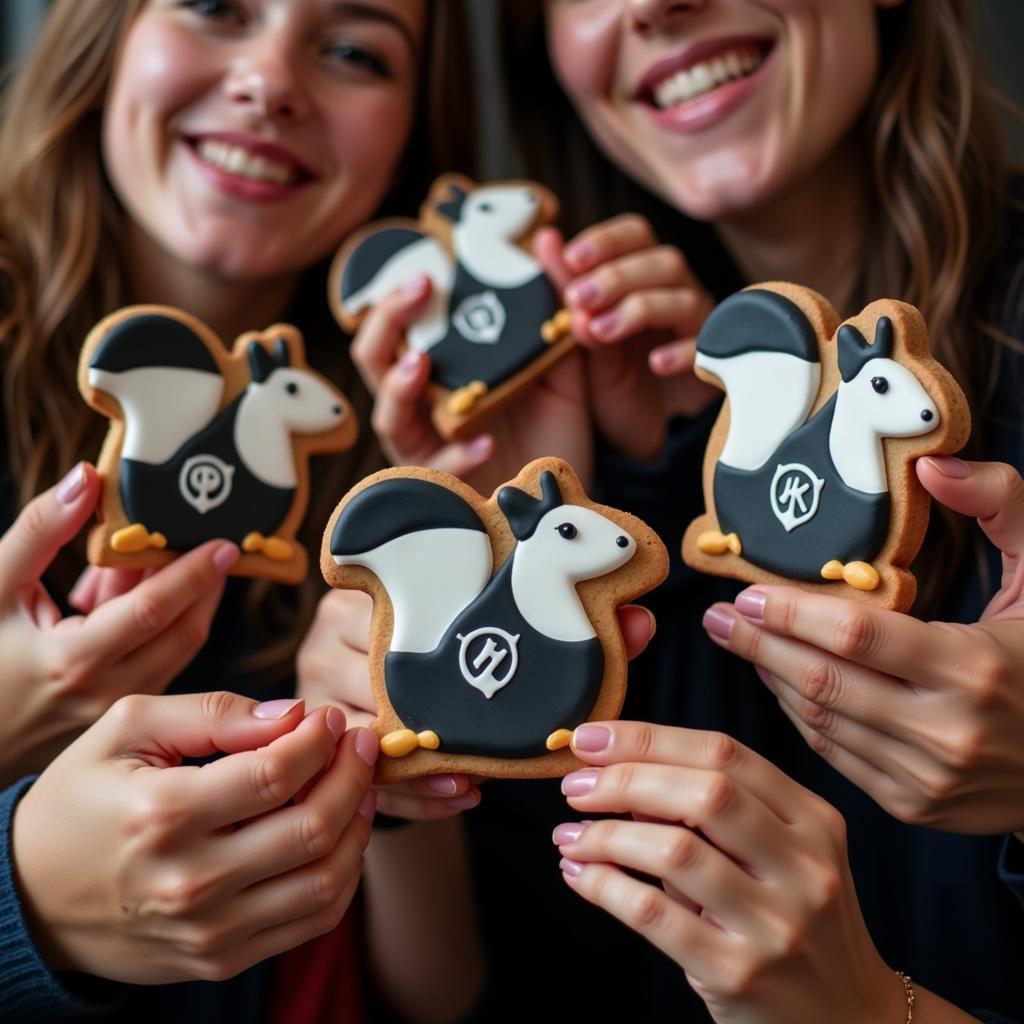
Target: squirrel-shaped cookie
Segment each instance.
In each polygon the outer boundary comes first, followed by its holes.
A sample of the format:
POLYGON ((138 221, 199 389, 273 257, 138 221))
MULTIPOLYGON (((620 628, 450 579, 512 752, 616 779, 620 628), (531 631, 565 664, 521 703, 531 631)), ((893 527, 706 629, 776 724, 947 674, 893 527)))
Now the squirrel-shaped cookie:
POLYGON ((331 586, 363 590, 375 599, 369 661, 383 755, 377 769, 380 782, 448 771, 516 777, 561 775, 577 762, 567 749, 573 728, 590 719, 616 717, 624 699, 627 664, 615 608, 658 585, 668 573, 668 554, 655 533, 633 516, 590 502, 568 463, 550 457, 532 463, 488 500, 454 477, 436 471, 405 467, 383 471, 365 479, 340 502, 325 531, 320 567, 331 586))
POLYGON ((927 526, 930 498, 916 479, 912 461, 922 455, 949 454, 960 449, 969 437, 970 417, 966 399, 951 375, 931 357, 924 320, 916 307, 894 300, 877 300, 843 324, 828 301, 812 290, 791 284, 769 283, 748 288, 723 301, 705 322, 697 341, 695 374, 725 390, 727 399, 709 441, 704 466, 704 492, 708 512, 689 525, 682 548, 685 561, 699 570, 752 582, 793 583, 810 589, 906 611, 913 602, 917 584, 907 567, 919 549, 927 526))
POLYGON ((478 422, 561 357, 575 344, 569 332, 569 315, 531 250, 533 233, 556 217, 558 203, 548 190, 529 180, 477 185, 461 175, 447 174, 435 180, 418 221, 394 219, 377 222, 350 237, 334 259, 329 280, 329 302, 342 328, 354 333, 369 310, 395 289, 424 273, 431 279, 432 293, 425 309, 407 330, 407 345, 431 358, 431 384, 428 390, 436 428, 447 439, 469 436, 478 422))
POLYGON ((243 553, 231 573, 296 583, 306 575, 308 557, 294 536, 305 512, 308 496, 308 457, 314 452, 340 451, 354 444, 358 427, 349 402, 331 383, 306 365, 301 333, 284 323, 240 336, 230 354, 210 328, 178 309, 158 306, 136 306, 120 310, 103 319, 88 335, 79 360, 79 387, 88 404, 112 421, 98 464, 104 480, 100 522, 90 533, 87 554, 93 564, 131 568, 155 567, 210 539, 224 538, 238 543, 243 553))

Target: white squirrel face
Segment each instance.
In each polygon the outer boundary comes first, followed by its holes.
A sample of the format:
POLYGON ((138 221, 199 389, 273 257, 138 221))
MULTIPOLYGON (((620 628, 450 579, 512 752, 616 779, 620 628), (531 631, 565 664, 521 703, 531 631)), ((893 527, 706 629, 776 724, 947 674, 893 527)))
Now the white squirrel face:
POLYGON ((840 393, 844 401, 856 401, 858 419, 870 425, 879 437, 912 437, 927 433, 939 426, 939 415, 934 403, 922 385, 910 370, 891 359, 880 358, 867 361, 853 380, 840 386, 840 393))
POLYGON ((279 422, 295 433, 315 433, 331 429, 342 421, 345 415, 343 406, 337 394, 319 379, 306 371, 285 367, 273 371, 261 385, 250 390, 260 404, 260 415, 279 422))
POLYGON ((546 574, 570 579, 575 582, 605 575, 628 562, 636 551, 636 542, 619 525, 591 510, 575 505, 562 505, 545 514, 531 537, 519 544, 516 558, 528 557, 531 563, 546 574))
POLYGON ((478 229, 509 240, 516 240, 526 233, 536 218, 538 210, 538 200, 533 191, 526 187, 492 186, 474 191, 467 197, 461 215, 461 220, 474 231, 478 229))

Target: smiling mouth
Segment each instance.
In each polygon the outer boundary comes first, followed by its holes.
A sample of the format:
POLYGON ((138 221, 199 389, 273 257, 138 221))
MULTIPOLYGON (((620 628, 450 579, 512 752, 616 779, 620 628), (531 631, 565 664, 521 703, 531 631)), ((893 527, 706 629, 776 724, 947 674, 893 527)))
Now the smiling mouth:
POLYGON ((770 45, 744 44, 702 59, 688 66, 668 73, 640 92, 637 98, 661 110, 667 110, 706 95, 728 83, 750 77, 762 66, 768 57, 771 49, 770 45))
POLYGON ((299 164, 265 154, 255 153, 242 146, 212 137, 199 137, 186 140, 201 161, 221 171, 249 181, 284 186, 295 186, 311 180, 312 175, 299 164))

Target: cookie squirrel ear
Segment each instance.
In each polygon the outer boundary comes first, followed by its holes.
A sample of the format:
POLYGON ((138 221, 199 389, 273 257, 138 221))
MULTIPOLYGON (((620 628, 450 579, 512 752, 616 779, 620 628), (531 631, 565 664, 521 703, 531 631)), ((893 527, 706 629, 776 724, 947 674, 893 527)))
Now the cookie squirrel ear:
POLYGON ((260 343, 253 341, 248 346, 247 352, 252 382, 262 384, 273 370, 277 368, 277 364, 274 359, 260 343))
POLYGON ((889 317, 883 316, 876 322, 874 342, 872 351, 873 357, 884 358, 892 358, 894 333, 892 322, 889 317))
POLYGON ((275 343, 274 354, 274 361, 278 367, 287 367, 291 365, 290 351, 284 338, 278 338, 275 343))
POLYGON ((467 192, 460 187, 454 184, 449 187, 450 200, 439 203, 436 208, 438 212, 456 224, 461 217, 461 213, 467 196, 467 192))
POLYGON ((855 378, 866 361, 872 357, 871 349, 863 335, 857 328, 849 324, 845 324, 839 328, 837 339, 838 347, 838 363, 842 380, 847 383, 855 378))
POLYGON ((512 486, 505 486, 498 493, 497 502, 508 523, 513 535, 520 541, 527 539, 534 531, 540 517, 536 512, 541 502, 522 490, 512 486))

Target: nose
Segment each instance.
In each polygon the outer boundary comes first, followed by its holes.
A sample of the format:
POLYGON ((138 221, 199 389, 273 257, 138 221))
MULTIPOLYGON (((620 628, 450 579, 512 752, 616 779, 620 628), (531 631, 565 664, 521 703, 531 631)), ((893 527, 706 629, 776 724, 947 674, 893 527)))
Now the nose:
POLYGON ((682 16, 693 13, 705 7, 709 0, 626 0, 626 15, 629 27, 642 34, 674 27, 678 19, 682 16))
POLYGON ((308 103, 299 79, 301 55, 291 52, 288 42, 273 34, 264 38, 255 38, 247 44, 230 67, 224 81, 224 91, 231 103, 246 107, 259 117, 265 119, 293 121, 302 119, 308 111, 308 103))

